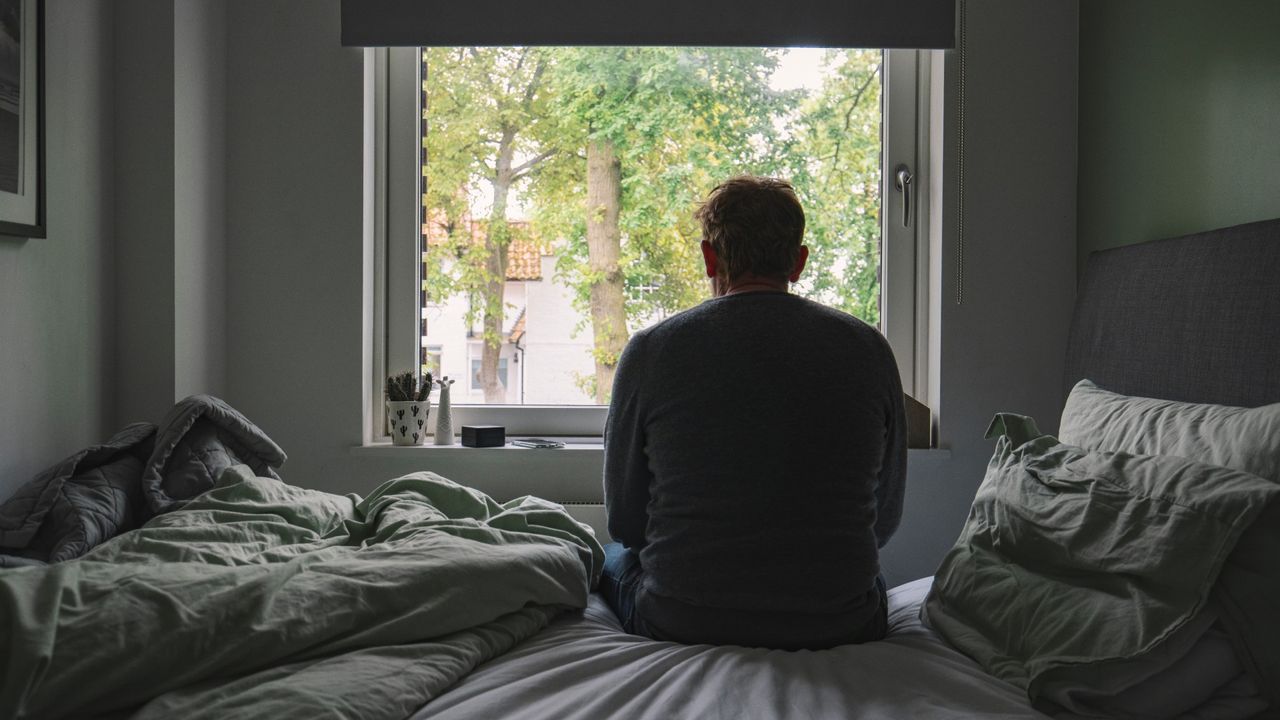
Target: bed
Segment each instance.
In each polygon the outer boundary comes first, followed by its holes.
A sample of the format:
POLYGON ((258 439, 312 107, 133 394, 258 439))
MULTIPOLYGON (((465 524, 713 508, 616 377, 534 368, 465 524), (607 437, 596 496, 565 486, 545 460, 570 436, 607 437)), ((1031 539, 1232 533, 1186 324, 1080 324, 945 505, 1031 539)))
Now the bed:
POLYGON ((919 609, 931 582, 926 577, 890 590, 889 632, 886 641, 816 652, 680 645, 623 634, 614 614, 595 593, 584 611, 558 619, 550 628, 468 676, 460 684, 418 712, 413 718, 557 718, 579 720, 618 717, 652 720, 671 718, 1043 718, 1016 687, 994 678, 921 624, 919 609))
MULTIPOLYGON (((1047 717, 1031 707, 1026 692, 991 675, 921 622, 921 610, 932 579, 923 578, 890 591, 890 632, 884 642, 817 653, 682 646, 621 634, 617 620, 596 594, 585 611, 560 618, 548 630, 476 670, 442 697, 424 707, 414 718, 518 717, 523 718, 791 718, 931 718, 952 717, 1026 718, 1047 717)), ((1280 221, 1270 221, 1094 253, 1082 279, 1069 339, 1065 391, 1087 378, 1117 394, 1250 407, 1280 402, 1280 232, 1280 221)), ((1214 699, 1180 715, 1187 718, 1252 717, 1264 706, 1250 687, 1220 687, 1214 699)), ((1145 690, 1164 697, 1178 696, 1177 676, 1156 677, 1145 690)))
MULTIPOLYGON (((291 487, 242 465, 221 473, 214 488, 69 562, 0 569, 0 622, 8 637, 0 662, 0 716, 7 717, 696 718, 1005 718, 1078 717, 1099 706, 1092 687, 1059 675, 1042 684, 1009 669, 1008 627, 969 633, 955 579, 984 538, 973 520, 1009 498, 981 489, 965 532, 937 575, 903 585, 889 592, 889 634, 885 641, 818 652, 679 645, 627 635, 591 585, 599 573, 600 544, 557 506, 530 498, 500 503, 425 472, 391 481, 367 498, 341 497, 291 487)), ((1260 423, 1263 438, 1280 439, 1279 410, 1241 411, 1280 401, 1280 220, 1096 253, 1083 276, 1069 340, 1066 381, 1073 403, 1086 394, 1167 412, 1171 402, 1231 405, 1230 422, 1260 423)), ((1196 608, 1180 618, 1178 651, 1141 670, 1143 696, 1126 695, 1126 717, 1228 718, 1262 716, 1280 677, 1266 675, 1280 664, 1275 622, 1257 626, 1260 646, 1237 668, 1224 624, 1196 608), (1209 675, 1215 684, 1178 712, 1146 712, 1209 675)), ((1269 583, 1242 599, 1245 611, 1280 606, 1270 543, 1279 539, 1280 513, 1263 514, 1254 507, 1280 495, 1280 445, 1247 460, 1245 470, 1173 459, 1177 478, 1212 472, 1234 490, 1224 501, 1246 508, 1258 561, 1252 569, 1269 583)), ((996 425, 998 455, 1017 471, 1028 447, 1051 446, 1009 439, 1032 428, 1010 415, 996 425)), ((1199 450, 1202 460, 1239 465, 1238 434, 1233 432, 1199 450)), ((1160 452, 1161 433, 1137 433, 1115 424, 1117 441, 1149 443, 1138 450, 1160 452)), ((967 610, 1017 604, 1019 594, 985 595, 980 583, 967 610)), ((1206 559, 1196 602, 1204 603, 1225 560, 1206 559)), ((1081 437, 1107 423, 1063 421, 1081 437)), ((1104 456, 1109 464, 1130 462, 1131 454, 1104 456)))

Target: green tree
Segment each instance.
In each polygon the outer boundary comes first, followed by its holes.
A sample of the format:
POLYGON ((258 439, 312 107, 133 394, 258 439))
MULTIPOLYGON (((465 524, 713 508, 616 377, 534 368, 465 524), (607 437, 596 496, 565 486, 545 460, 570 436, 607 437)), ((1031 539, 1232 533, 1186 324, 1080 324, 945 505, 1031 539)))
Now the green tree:
POLYGON ((615 365, 632 329, 657 317, 687 308, 710 292, 700 268, 699 231, 691 215, 708 190, 729 176, 745 173, 786 176, 793 181, 806 208, 810 266, 798 291, 875 323, 879 320, 880 55, 879 51, 827 51, 825 84, 817 90, 774 91, 769 85, 782 51, 762 48, 433 48, 424 51, 427 132, 424 140, 426 221, 438 226, 425 286, 435 299, 466 292, 473 300, 467 320, 483 319, 484 347, 481 374, 487 402, 503 401, 497 370, 504 314, 503 300, 509 244, 522 230, 508 220, 513 195, 532 212, 532 232, 521 239, 555 245, 557 276, 571 286, 592 338, 594 373, 581 381, 585 391, 599 402, 607 402, 615 365), (471 217, 475 207, 485 207, 484 218, 471 217))
POLYGON ((457 259, 452 262, 429 263, 425 289, 439 299, 461 291, 473 297, 467 321, 473 324, 478 314, 482 322, 483 345, 480 378, 487 402, 506 402, 505 389, 499 380, 499 358, 502 346, 505 309, 504 296, 510 245, 515 235, 508 216, 512 192, 557 151, 545 138, 554 135, 554 119, 546 114, 544 76, 549 62, 546 48, 467 48, 430 48, 423 50, 424 84, 424 207, 428 208, 426 223, 439 223, 445 239, 434 250, 457 259), (487 218, 479 223, 470 208, 478 201, 488 205, 487 218))
POLYGON ((795 141, 787 155, 787 172, 806 210, 806 241, 811 250, 809 266, 797 290, 876 325, 880 317, 880 253, 881 77, 882 54, 877 50, 829 50, 824 57, 831 71, 820 90, 804 101, 791 129, 795 141))
POLYGON ((697 231, 691 211, 709 188, 731 174, 772 172, 781 167, 776 122, 800 98, 770 89, 768 80, 777 63, 778 51, 760 48, 562 48, 548 69, 549 109, 559 117, 561 155, 556 171, 542 174, 532 185, 538 232, 566 240, 558 259, 558 270, 577 291, 578 304, 588 315, 592 333, 595 373, 584 385, 597 402, 606 403, 618 357, 629 336, 629 327, 654 315, 676 311, 694 304, 708 292, 698 269, 697 231), (653 291, 627 293, 643 286, 653 291))

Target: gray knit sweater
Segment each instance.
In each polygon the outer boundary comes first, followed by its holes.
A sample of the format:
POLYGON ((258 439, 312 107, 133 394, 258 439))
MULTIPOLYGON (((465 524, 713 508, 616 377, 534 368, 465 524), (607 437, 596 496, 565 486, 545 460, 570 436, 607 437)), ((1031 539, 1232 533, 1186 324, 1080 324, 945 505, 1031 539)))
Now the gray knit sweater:
POLYGON ((634 335, 619 360, 605 435, 605 493, 609 530, 614 540, 638 551, 645 573, 636 612, 654 632, 672 640, 778 647, 825 647, 849 641, 879 611, 878 552, 897 528, 901 513, 906 465, 904 404, 900 380, 888 343, 875 329, 849 315, 788 293, 756 292, 714 298, 634 335))

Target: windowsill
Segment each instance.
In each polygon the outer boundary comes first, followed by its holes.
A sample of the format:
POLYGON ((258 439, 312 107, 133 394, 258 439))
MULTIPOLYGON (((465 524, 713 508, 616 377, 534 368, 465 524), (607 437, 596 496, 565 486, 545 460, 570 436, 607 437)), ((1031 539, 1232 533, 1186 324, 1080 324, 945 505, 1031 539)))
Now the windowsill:
MULTIPOLYGON (((564 448, 537 449, 520 447, 508 444, 499 447, 476 448, 463 446, 459 443, 452 445, 439 445, 427 444, 416 446, 396 446, 388 442, 378 442, 350 447, 350 453, 355 456, 387 457, 394 455, 413 455, 444 452, 463 453, 490 456, 497 453, 530 452, 545 455, 563 452, 575 453, 586 452, 603 453, 603 441, 599 438, 576 437, 578 438, 557 438, 566 443, 564 448)), ((949 448, 908 449, 908 463, 919 462, 928 463, 950 459, 951 452, 949 448)))
MULTIPOLYGON (((572 440, 562 449, 535 449, 510 446, 475 448, 453 445, 393 446, 389 441, 349 447, 353 461, 369 470, 369 474, 384 478, 415 471, 430 471, 486 493, 500 501, 531 494, 561 503, 578 504, 597 504, 603 502, 601 483, 605 451, 600 438, 559 436, 561 441, 572 440)), ((951 454, 949 449, 908 450, 908 471, 926 479, 947 477, 951 454)))
POLYGON ((397 446, 389 442, 377 442, 351 447, 350 451, 353 456, 384 456, 389 453, 400 454, 414 454, 434 452, 465 452, 482 454, 501 453, 517 451, 532 452, 543 454, 567 451, 572 452, 603 452, 603 441, 599 438, 558 438, 557 439, 566 444, 563 448, 526 448, 507 444, 502 446, 477 448, 464 446, 457 442, 451 445, 433 445, 429 437, 426 444, 415 446, 397 446))

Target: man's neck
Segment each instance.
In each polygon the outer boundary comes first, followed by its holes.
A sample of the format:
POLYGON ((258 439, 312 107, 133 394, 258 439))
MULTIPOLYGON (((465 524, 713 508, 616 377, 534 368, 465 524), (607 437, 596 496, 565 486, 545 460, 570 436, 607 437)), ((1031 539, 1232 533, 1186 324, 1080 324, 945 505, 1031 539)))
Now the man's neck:
POLYGON ((773 278, 757 276, 752 274, 746 274, 730 281, 722 281, 717 278, 716 296, 725 296, 749 292, 779 292, 784 293, 788 292, 789 282, 784 278, 773 278))

